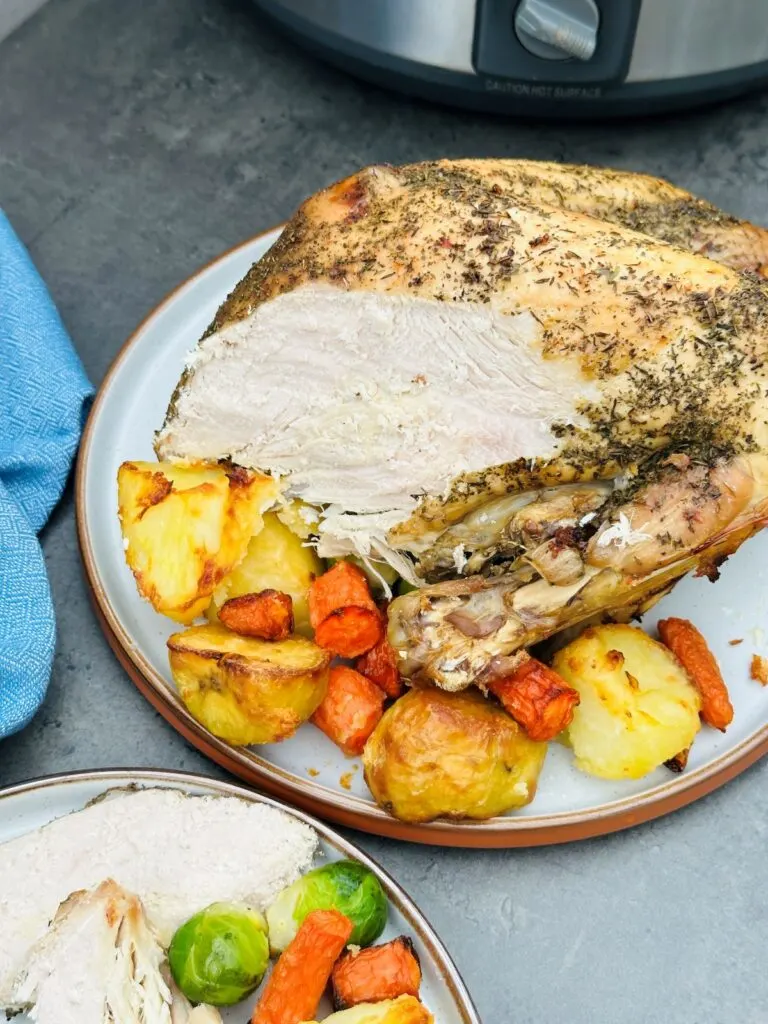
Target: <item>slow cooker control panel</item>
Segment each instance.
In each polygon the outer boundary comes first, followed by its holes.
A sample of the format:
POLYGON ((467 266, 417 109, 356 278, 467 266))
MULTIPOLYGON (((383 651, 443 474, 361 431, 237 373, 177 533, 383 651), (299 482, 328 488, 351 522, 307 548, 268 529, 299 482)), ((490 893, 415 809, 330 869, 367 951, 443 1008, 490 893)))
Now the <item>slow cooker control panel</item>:
POLYGON ((474 60, 477 71, 482 74, 521 81, 544 81, 552 83, 592 83, 622 80, 628 68, 641 0, 479 0, 475 39, 474 60))

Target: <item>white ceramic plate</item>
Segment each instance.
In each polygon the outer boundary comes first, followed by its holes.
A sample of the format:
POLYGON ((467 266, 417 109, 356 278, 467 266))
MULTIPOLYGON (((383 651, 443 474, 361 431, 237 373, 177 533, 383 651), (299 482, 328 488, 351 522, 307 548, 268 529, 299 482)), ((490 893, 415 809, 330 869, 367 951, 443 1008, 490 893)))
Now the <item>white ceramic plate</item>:
POLYGON ((609 782, 590 777, 574 769, 569 751, 552 743, 533 804, 512 815, 474 824, 443 822, 417 826, 397 822, 374 804, 362 778, 359 759, 347 759, 322 733, 308 724, 286 743, 255 748, 234 748, 212 736, 189 716, 179 699, 170 675, 165 640, 176 627, 141 600, 125 562, 117 516, 116 473, 122 460, 153 458, 151 442, 188 354, 233 286, 280 235, 276 229, 229 252, 187 281, 145 320, 117 357, 100 390, 84 436, 78 471, 78 519, 81 548, 98 613, 111 644, 138 686, 169 721, 201 750, 248 782, 338 822, 385 835, 433 843, 482 847, 530 845, 587 837, 635 824, 688 803, 740 772, 768 749, 768 690, 749 678, 749 661, 753 653, 766 653, 766 638, 760 623, 768 623, 768 531, 747 543, 723 568, 721 580, 714 586, 705 579, 687 578, 644 621, 651 630, 659 616, 678 615, 692 619, 705 634, 722 666, 735 708, 735 721, 725 735, 706 728, 697 736, 686 772, 675 777, 663 767, 639 781, 609 782), (743 639, 737 647, 728 642, 743 639))
MULTIPOLYGON (((173 788, 195 795, 225 795, 279 806, 311 825, 320 835, 318 864, 345 858, 354 859, 364 864, 378 876, 387 894, 390 910, 387 927, 379 941, 383 942, 403 934, 411 937, 419 954, 423 975, 420 997, 440 1024, 480 1024, 480 1020, 460 976, 439 939, 416 907, 395 882, 361 851, 319 822, 241 787, 182 773, 144 770, 129 771, 114 770, 80 773, 42 779, 0 791, 0 843, 25 834, 71 812, 82 809, 87 803, 110 789, 131 786, 173 788)), ((241 1024, 244 1010, 239 1005, 223 1013, 224 1024, 241 1024)), ((20 1024, 30 1022, 25 1014, 14 1019, 20 1024)), ((329 1003, 322 1006, 326 1014, 332 1011, 329 1003)))

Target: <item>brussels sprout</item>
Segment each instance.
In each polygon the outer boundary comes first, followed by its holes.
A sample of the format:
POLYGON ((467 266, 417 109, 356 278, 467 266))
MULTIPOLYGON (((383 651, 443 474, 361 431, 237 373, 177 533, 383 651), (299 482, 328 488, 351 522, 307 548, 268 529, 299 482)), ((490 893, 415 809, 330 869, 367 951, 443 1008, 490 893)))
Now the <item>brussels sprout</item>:
POLYGON ((265 918, 256 911, 228 903, 216 903, 197 913, 179 928, 174 935, 167 954, 174 981, 191 1002, 223 1006, 235 1004, 251 993, 261 981, 269 962, 269 946, 265 918))
POLYGON ((417 586, 415 586, 403 578, 400 578, 396 584, 395 589, 396 596, 401 596, 419 589, 417 586))
POLYGON ((274 954, 282 952, 293 938, 304 919, 311 911, 337 909, 355 924, 349 943, 363 947, 375 941, 384 930, 388 913, 387 899, 377 878, 369 869, 354 861, 344 860, 328 864, 309 872, 282 891, 267 912, 270 946, 274 954))

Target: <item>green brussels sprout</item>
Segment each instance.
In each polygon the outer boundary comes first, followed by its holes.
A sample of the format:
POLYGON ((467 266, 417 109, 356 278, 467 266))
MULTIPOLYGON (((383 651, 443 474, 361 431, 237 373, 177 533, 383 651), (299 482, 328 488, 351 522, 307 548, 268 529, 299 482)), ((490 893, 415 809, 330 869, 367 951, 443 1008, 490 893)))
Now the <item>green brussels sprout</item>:
POLYGON ((375 941, 385 928, 388 914, 387 899, 377 877, 368 869, 355 861, 341 860, 326 865, 309 872, 282 891, 267 911, 270 947, 273 953, 281 953, 292 940, 305 917, 312 911, 336 909, 352 921, 354 928, 349 943, 363 947, 375 941))
POLYGON ((197 913, 176 931, 169 947, 168 958, 172 975, 179 988, 191 1002, 225 1006, 237 1003, 254 991, 261 981, 269 962, 269 944, 265 919, 259 912, 229 903, 216 903, 197 913))
POLYGON ((397 596, 402 596, 420 589, 403 578, 399 578, 394 589, 397 596))

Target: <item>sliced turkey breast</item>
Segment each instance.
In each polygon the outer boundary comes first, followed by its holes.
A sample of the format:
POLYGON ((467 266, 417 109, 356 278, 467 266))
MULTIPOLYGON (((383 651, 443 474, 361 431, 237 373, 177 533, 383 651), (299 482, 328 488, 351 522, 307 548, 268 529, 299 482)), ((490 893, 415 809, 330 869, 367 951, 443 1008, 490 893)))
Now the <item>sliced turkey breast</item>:
POLYGON ((6 1008, 12 1011, 28 1010, 31 1020, 43 1024, 171 1024, 171 994, 161 974, 164 952, 146 920, 139 900, 111 880, 106 880, 94 890, 75 892, 59 906, 49 928, 28 954, 23 969, 11 989, 6 1008))
POLYGON ((323 509, 317 544, 321 555, 356 553, 386 558, 411 581, 441 587, 446 577, 457 583, 449 595, 428 587, 390 606, 391 635, 407 671, 454 690, 480 681, 491 663, 597 610, 644 607, 691 567, 710 567, 763 524, 768 513, 768 424, 765 418, 768 291, 762 281, 723 264, 762 269, 766 232, 726 217, 666 184, 639 176, 511 161, 444 161, 401 168, 371 167, 307 200, 273 247, 228 297, 191 359, 155 443, 162 459, 230 460, 281 477, 287 492, 323 509), (722 257, 722 264, 658 239, 669 238, 722 257))
POLYGON ((94 887, 108 877, 137 895, 160 942, 167 945, 177 927, 196 912, 216 901, 240 902, 264 911, 277 894, 311 865, 318 839, 312 828, 274 808, 229 797, 189 796, 173 789, 152 789, 133 792, 118 791, 86 808, 0 846, 0 1007, 13 1006, 12 988, 34 945, 42 938, 59 904, 75 891, 94 887))

